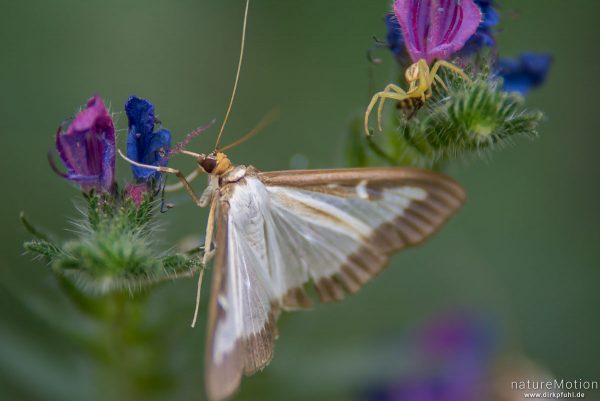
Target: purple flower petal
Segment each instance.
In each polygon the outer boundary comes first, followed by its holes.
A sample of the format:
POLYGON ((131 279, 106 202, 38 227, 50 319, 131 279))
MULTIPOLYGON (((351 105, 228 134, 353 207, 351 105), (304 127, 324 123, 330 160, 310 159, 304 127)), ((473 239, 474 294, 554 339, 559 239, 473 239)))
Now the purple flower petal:
POLYGON ((456 311, 438 316, 418 328, 412 337, 408 337, 404 345, 405 350, 400 354, 402 358, 408 358, 409 370, 400 370, 398 375, 391 381, 380 382, 370 388, 366 394, 367 401, 479 401, 489 399, 488 393, 492 384, 489 380, 490 371, 489 366, 493 358, 498 339, 497 330, 492 320, 464 311, 456 311))
POLYGON ((482 15, 478 6, 471 0, 395 0, 394 11, 401 28, 410 55, 414 62, 424 58, 429 63, 436 59, 448 59, 453 54, 461 49, 469 38, 474 34, 482 19, 482 15))
POLYGON ((115 134, 113 122, 101 98, 97 96, 89 100, 85 109, 76 116, 65 133, 60 127, 56 135, 56 147, 67 170, 65 177, 70 180, 78 183, 85 192, 93 188, 99 191, 110 191, 114 180, 115 160, 115 134))

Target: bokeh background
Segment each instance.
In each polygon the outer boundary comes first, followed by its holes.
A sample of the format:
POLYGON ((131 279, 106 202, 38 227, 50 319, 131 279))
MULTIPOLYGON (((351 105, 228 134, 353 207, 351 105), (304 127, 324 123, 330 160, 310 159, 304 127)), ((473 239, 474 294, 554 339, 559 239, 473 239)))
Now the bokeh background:
MULTIPOLYGON (((523 51, 549 51, 556 58, 546 86, 529 96, 529 105, 547 113, 538 141, 523 141, 484 160, 471 160, 451 166, 449 172, 467 188, 468 204, 439 235, 425 245, 395 256, 389 269, 360 292, 340 304, 319 306, 315 311, 283 315, 274 360, 264 372, 244 381, 237 400, 359 400, 371 398, 370 389, 385 381, 413 375, 410 337, 424 322, 453 311, 481 316, 493 333, 496 355, 522 355, 557 378, 600 379, 600 278, 598 158, 599 53, 595 47, 600 34, 600 3, 592 0, 502 0, 502 31, 498 36, 500 53, 508 57, 523 51)), ((152 99, 160 118, 179 140, 192 129, 224 114, 236 67, 243 7, 242 0, 152 0, 28 0, 2 2, 0 17, 0 129, 1 168, 0 285, 0 400, 204 400, 202 377, 207 297, 205 290, 199 328, 189 329, 195 294, 195 279, 184 279, 159 286, 146 294, 147 306, 138 313, 141 323, 153 326, 156 362, 170 379, 140 396, 119 392, 119 380, 127 380, 127 373, 93 355, 86 340, 110 347, 99 325, 73 306, 50 271, 41 263, 23 255, 22 242, 28 238, 17 217, 23 209, 34 222, 68 238, 68 219, 77 216, 73 200, 79 192, 51 172, 46 159, 57 125, 97 92, 118 112, 131 93, 152 99)), ((390 0, 318 1, 255 0, 251 6, 246 54, 238 96, 224 142, 232 141, 252 127, 269 110, 278 108, 281 117, 261 135, 229 152, 234 163, 251 164, 263 170, 344 166, 344 139, 350 120, 366 106, 369 84, 366 50, 372 45, 371 35, 386 36, 382 17, 390 6, 390 0)), ((163 216, 166 224, 160 235, 166 248, 188 235, 202 237, 207 212, 197 209, 182 193, 169 197, 178 206, 163 216)), ((374 69, 375 87, 383 86, 394 74, 392 58, 382 50, 383 63, 374 69)), ((203 152, 212 150, 216 128, 196 140, 191 147, 203 152)), ((185 159, 173 163, 185 170, 193 169, 193 161, 185 159)), ((119 160, 119 176, 128 180, 129 168, 119 160)), ((123 114, 117 117, 119 128, 127 128, 123 114)), ((118 141, 123 149, 126 134, 122 129, 118 141)))

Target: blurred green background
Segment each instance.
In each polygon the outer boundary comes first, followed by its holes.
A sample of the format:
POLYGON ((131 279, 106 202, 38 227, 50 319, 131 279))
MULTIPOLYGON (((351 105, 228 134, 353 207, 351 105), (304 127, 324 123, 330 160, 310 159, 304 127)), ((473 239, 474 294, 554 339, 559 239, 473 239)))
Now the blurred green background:
MULTIPOLYGON (((600 143, 598 128, 598 50, 600 3, 593 0, 502 1, 502 31, 498 36, 501 55, 511 56, 523 51, 549 51, 556 57, 547 85, 529 96, 529 105, 548 113, 538 141, 520 143, 486 158, 457 164, 448 171, 467 188, 468 204, 437 237, 422 247, 395 256, 391 268, 356 295, 337 305, 322 305, 310 312, 283 315, 275 359, 265 371, 244 381, 238 400, 353 400, 365 385, 393 373, 403 363, 403 354, 389 354, 385 344, 394 344, 417 322, 440 311, 458 308, 478 311, 497 320, 505 350, 525 354, 559 377, 600 378, 600 266, 597 153, 600 143)), ((111 371, 111 365, 100 367, 81 342, 65 332, 97 336, 97 326, 72 306, 48 268, 22 254, 22 242, 28 238, 17 218, 23 209, 33 221, 68 239, 68 219, 77 216, 73 200, 79 192, 50 171, 46 158, 57 126, 92 95, 98 93, 118 112, 130 94, 151 98, 163 123, 179 141, 192 129, 224 114, 236 67, 243 8, 243 1, 39 0, 3 2, 0 14, 0 134, 2 177, 0 252, 0 400, 75 400, 134 399, 110 393, 115 380, 98 371, 111 371)), ((369 84, 365 52, 372 44, 371 36, 386 37, 382 16, 390 8, 390 0, 314 1, 255 0, 251 6, 246 54, 237 100, 223 143, 229 143, 251 128, 269 109, 280 109, 281 118, 261 135, 228 153, 233 161, 266 170, 296 168, 307 162, 310 168, 343 166, 345 133, 351 118, 365 108, 369 84)), ((151 391, 145 399, 203 400, 204 325, 208 291, 204 293, 200 326, 190 330, 196 280, 186 279, 162 285, 150 293, 141 320, 158 328, 158 350, 166 362, 164 369, 176 378, 163 390, 151 391)), ((196 208, 182 193, 169 198, 178 205, 164 217, 163 242, 166 248, 187 235, 202 236, 207 212, 196 208)), ((392 58, 382 50, 383 64, 374 69, 376 88, 382 87, 394 74, 392 58)), ((213 149, 215 127, 189 147, 204 153, 213 149)), ((124 148, 126 119, 119 113, 119 147, 124 148)), ((184 158, 173 165, 191 171, 193 161, 184 158)), ((129 179, 129 168, 119 160, 119 176, 129 179)))

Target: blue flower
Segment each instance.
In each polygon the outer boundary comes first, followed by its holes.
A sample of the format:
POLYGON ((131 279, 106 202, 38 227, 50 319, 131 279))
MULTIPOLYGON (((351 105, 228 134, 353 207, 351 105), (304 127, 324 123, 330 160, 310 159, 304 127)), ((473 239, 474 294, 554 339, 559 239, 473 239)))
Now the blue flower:
MULTIPOLYGON (((171 132, 161 127, 156 131, 154 126, 160 123, 155 116, 154 105, 147 100, 139 98, 135 96, 131 96, 125 104, 125 109, 128 119, 128 123, 129 129, 127 143, 127 157, 135 161, 144 164, 158 166, 166 166, 168 159, 165 157, 171 145, 171 132)), ((132 172, 137 181, 146 182, 153 178, 160 179, 160 173, 149 169, 132 166, 132 172)))
POLYGON ((406 67, 412 63, 411 59, 406 46, 406 42, 402 33, 401 28, 396 17, 393 13, 390 13, 385 16, 385 21, 387 30, 386 39, 388 49, 392 52, 395 57, 398 64, 406 67))
POLYGON ((400 26, 394 14, 386 14, 385 19, 387 30, 386 40, 389 48, 392 53, 397 56, 404 55, 406 52, 406 47, 404 38, 403 38, 400 26))
POLYGON ((480 8, 483 15, 483 19, 479 26, 480 29, 485 28, 489 29, 494 27, 498 25, 500 21, 500 17, 498 12, 493 7, 494 0, 475 0, 475 2, 480 8))
POLYGON ((475 53, 484 47, 488 47, 492 48, 495 47, 496 43, 493 33, 493 29, 500 23, 500 14, 492 7, 494 0, 475 0, 475 2, 480 8, 483 15, 483 18, 475 33, 467 42, 461 52, 462 56, 470 55, 475 53))
POLYGON ((503 78, 504 86, 504 90, 508 92, 518 92, 524 95, 528 94, 530 90, 540 86, 545 82, 548 72, 552 62, 552 56, 548 54, 523 53, 517 58, 504 58, 500 59, 498 67, 498 75, 503 78))

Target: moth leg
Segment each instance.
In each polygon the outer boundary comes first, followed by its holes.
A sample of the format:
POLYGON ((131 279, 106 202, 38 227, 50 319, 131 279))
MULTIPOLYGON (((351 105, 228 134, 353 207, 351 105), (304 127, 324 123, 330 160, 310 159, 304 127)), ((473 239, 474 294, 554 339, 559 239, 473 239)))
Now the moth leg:
POLYGON ((194 314, 193 319, 191 325, 192 328, 194 328, 197 320, 197 317, 199 309, 200 300, 201 292, 201 288, 203 279, 203 275, 205 267, 204 265, 200 268, 198 280, 197 287, 196 301, 194 314))
POLYGON ((210 175, 208 185, 203 192, 200 197, 200 207, 205 207, 212 201, 213 197, 219 186, 217 177, 210 175))
MULTIPOLYGON (((166 186, 164 187, 165 192, 174 192, 182 189, 184 186, 182 182, 178 182, 178 183, 166 186)), ((200 169, 198 168, 197 168, 185 177, 187 182, 190 183, 195 179, 202 173, 200 169)))
MULTIPOLYGON (((386 92, 382 91, 375 94, 371 100, 366 110, 364 119, 364 127, 366 135, 368 136, 370 135, 369 130, 369 117, 374 107, 378 101, 382 101, 385 99, 391 99, 399 101, 406 99, 410 97, 406 92, 402 93, 398 93, 386 92)), ((381 131, 383 127, 379 126, 379 130, 381 131)), ((380 115, 378 119, 380 123, 380 115)))
POLYGON ((214 252, 215 251, 211 251, 212 241, 213 236, 216 207, 218 201, 218 197, 213 197, 212 200, 209 213, 206 231, 204 250, 204 253, 202 263, 202 267, 199 273, 197 288, 196 301, 195 309, 192 323, 191 324, 191 328, 195 327, 199 310, 202 283, 204 270, 207 264, 213 256, 214 252))
POLYGON ((203 264, 206 265, 212 258, 214 251, 211 251, 212 242, 213 238, 215 217, 217 201, 217 197, 213 197, 210 208, 207 225, 206 231, 205 244, 204 248, 205 252, 203 259, 203 264))
POLYGON ((152 170, 164 173, 175 174, 181 183, 196 204, 201 207, 201 201, 189 183, 184 175, 179 170, 167 167, 157 166, 148 165, 136 162, 128 158, 118 148, 118 152, 121 157, 129 163, 142 168, 146 168, 152 170))

